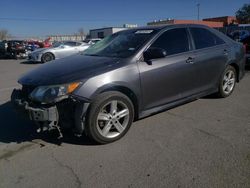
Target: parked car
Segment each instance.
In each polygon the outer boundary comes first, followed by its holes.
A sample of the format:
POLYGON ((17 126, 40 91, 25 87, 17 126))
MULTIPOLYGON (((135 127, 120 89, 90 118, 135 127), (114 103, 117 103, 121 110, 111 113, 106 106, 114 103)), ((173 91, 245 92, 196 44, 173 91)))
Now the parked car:
POLYGON ((46 39, 42 42, 44 48, 47 48, 52 47, 52 43, 50 42, 51 38, 50 37, 46 39))
POLYGON ((6 56, 7 48, 8 46, 6 41, 1 41, 0 44, 0 57, 5 57, 6 56))
POLYGON ((245 48, 246 58, 246 65, 249 66, 250 64, 250 36, 247 37, 240 41, 243 43, 243 44, 245 48))
POLYGON ((63 58, 68 56, 76 54, 83 51, 89 47, 89 45, 85 43, 81 42, 69 41, 65 41, 67 42, 58 42, 53 44, 53 47, 49 48, 44 48, 38 49, 30 53, 28 59, 32 61, 36 61, 44 63, 57 59, 63 58))
POLYGON ((230 36, 233 40, 237 41, 240 41, 244 39, 245 38, 250 35, 250 32, 247 30, 237 30, 235 31, 230 34, 229 33, 229 38, 230 36))
POLYGON ((44 40, 45 41, 32 40, 28 40, 27 43, 27 49, 31 51, 34 51, 35 49, 42 48, 47 48, 52 47, 52 43, 50 42, 51 38, 50 37, 44 40))
POLYGON ((27 41, 26 49, 31 52, 39 48, 40 48, 39 43, 35 41, 27 41))
POLYGON ((0 45, 0 55, 1 57, 10 58, 16 58, 14 59, 21 58, 25 58, 29 55, 28 54, 26 47, 26 42, 22 40, 4 40, 6 41, 2 41, 0 45))
POLYGON ((83 41, 87 43, 91 45, 92 45, 102 40, 103 39, 97 38, 93 38, 91 39, 87 39, 83 41))
POLYGON ((72 128, 76 134, 80 135, 85 132, 87 136, 99 143, 108 143, 119 139, 127 133, 133 121, 210 94, 215 93, 220 97, 228 97, 233 92, 236 82, 240 81, 244 75, 244 52, 243 45, 234 41, 223 34, 207 26, 195 25, 170 25, 168 26, 146 27, 126 30, 116 33, 89 47, 84 53, 62 59, 43 65, 21 77, 18 82, 22 85, 22 90, 13 90, 12 101, 17 107, 23 109, 38 126, 38 131, 57 129, 60 134, 62 128, 72 128))

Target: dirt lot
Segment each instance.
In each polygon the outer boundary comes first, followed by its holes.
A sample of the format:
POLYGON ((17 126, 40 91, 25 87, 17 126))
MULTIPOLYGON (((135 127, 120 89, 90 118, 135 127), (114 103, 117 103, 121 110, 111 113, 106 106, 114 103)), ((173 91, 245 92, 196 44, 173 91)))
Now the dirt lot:
POLYGON ((235 91, 231 97, 224 99, 204 98, 142 120, 135 122, 126 136, 122 139, 114 143, 106 145, 95 145, 86 138, 76 138, 67 134, 63 139, 61 144, 50 135, 39 135, 35 133, 31 122, 25 121, 20 118, 13 112, 9 100, 11 92, 14 87, 19 87, 16 81, 21 74, 40 65, 16 60, 0 60, 0 187, 17 187, 21 188, 34 187, 163 187, 221 187, 229 187, 250 188, 250 72, 248 71, 241 83, 237 85, 235 91))

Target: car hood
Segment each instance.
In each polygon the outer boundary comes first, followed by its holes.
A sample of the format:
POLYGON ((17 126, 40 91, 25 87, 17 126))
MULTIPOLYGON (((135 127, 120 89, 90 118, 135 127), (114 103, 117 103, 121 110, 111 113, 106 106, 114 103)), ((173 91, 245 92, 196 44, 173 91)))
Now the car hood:
POLYGON ((56 60, 48 62, 29 72, 22 76, 18 81, 21 85, 31 85, 35 86, 48 85, 63 84, 81 80, 83 80, 109 70, 112 70, 114 65, 118 63, 120 59, 118 58, 103 57, 91 56, 87 56, 79 54, 56 60))

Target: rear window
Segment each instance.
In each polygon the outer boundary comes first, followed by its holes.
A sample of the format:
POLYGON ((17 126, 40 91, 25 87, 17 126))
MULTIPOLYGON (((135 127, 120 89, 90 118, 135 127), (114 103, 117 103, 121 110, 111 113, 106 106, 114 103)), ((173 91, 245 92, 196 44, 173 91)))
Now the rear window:
POLYGON ((226 43, 223 40, 217 36, 210 31, 206 29, 202 28, 192 28, 190 29, 193 37, 194 42, 196 49, 199 49, 206 48, 218 45, 226 43))

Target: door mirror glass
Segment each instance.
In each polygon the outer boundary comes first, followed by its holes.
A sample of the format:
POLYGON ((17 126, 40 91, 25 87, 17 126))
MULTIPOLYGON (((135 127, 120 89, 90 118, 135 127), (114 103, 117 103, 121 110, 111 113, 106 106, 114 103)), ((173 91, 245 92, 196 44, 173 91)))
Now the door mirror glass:
POLYGON ((166 50, 165 50, 161 48, 153 47, 151 47, 148 49, 143 53, 144 59, 146 61, 153 59, 156 59, 165 57, 167 54, 166 50))

